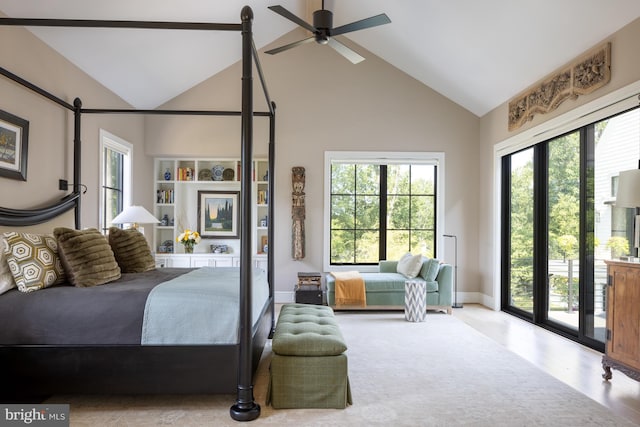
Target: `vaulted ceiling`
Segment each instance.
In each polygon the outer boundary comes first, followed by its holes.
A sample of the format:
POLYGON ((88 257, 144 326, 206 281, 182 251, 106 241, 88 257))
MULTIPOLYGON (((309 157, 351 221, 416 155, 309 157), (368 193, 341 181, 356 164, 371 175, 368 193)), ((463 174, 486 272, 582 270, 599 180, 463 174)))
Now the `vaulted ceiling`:
MULTIPOLYGON (((340 40, 357 50, 361 46, 477 115, 482 116, 546 75, 575 58, 640 16, 640 0, 538 0, 534 1, 504 0, 407 0, 393 1, 371 0, 325 1, 325 7, 333 11, 335 27, 385 12, 393 23, 340 36, 340 40)), ((45 28, 35 26, 31 31, 87 73, 137 108, 154 108, 224 69, 240 59, 240 39, 236 33, 144 30, 45 28)), ((322 7, 318 0, 224 0, 111 0, 103 2, 80 0, 0 0, 0 11, 10 17, 33 18, 56 18, 239 23, 240 11, 245 4, 254 10, 254 37, 258 50, 296 28, 294 24, 266 8, 277 3, 300 17, 309 20, 309 12, 322 7)))

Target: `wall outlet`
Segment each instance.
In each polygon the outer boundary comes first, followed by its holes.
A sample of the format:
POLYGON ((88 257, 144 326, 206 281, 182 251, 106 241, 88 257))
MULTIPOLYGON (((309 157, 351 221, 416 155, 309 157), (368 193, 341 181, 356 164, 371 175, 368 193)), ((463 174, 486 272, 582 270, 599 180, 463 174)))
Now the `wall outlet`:
POLYGON ((68 191, 68 181, 66 180, 60 179, 59 182, 59 190, 64 191, 68 191))

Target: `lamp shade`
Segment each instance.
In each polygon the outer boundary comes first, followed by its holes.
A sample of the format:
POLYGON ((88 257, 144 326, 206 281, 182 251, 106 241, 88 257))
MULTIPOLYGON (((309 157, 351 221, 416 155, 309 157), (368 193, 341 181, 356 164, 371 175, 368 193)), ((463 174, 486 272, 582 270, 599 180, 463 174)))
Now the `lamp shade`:
POLYGON ((631 208, 640 207, 640 169, 633 169, 635 170, 620 171, 618 181, 618 186, 615 204, 616 207, 631 208))
POLYGON ((134 224, 134 228, 137 228, 137 224, 159 223, 160 221, 153 215, 142 206, 130 206, 125 208, 122 212, 115 217, 112 221, 113 224, 123 224, 127 223, 134 224))

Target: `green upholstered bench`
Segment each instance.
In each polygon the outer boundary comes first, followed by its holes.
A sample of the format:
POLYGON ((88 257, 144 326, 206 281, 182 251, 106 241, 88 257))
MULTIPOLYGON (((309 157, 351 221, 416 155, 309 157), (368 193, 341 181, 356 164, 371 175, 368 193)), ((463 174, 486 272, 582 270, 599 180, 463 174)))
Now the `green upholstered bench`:
POLYGON ((272 341, 272 358, 270 368, 270 377, 267 400, 275 408, 343 408, 352 403, 348 374, 346 352, 347 348, 331 307, 302 304, 285 304, 281 309, 272 341))

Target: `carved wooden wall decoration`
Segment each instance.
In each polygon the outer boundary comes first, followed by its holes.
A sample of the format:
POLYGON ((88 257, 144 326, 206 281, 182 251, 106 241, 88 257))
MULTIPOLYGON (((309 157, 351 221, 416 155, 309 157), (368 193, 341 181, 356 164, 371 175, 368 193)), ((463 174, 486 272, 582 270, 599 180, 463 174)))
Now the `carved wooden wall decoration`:
POLYGON ((605 85, 611 80, 611 43, 607 43, 582 56, 581 59, 546 78, 540 83, 514 98, 509 102, 508 123, 509 132, 518 128, 531 119, 537 114, 543 114, 553 111, 565 100, 569 98, 575 99, 581 95, 588 94, 605 85))
POLYGON ((306 215, 305 208, 305 195, 304 191, 305 185, 305 167, 292 167, 292 185, 293 189, 292 196, 292 256, 294 260, 299 260, 305 258, 305 219, 306 215))

